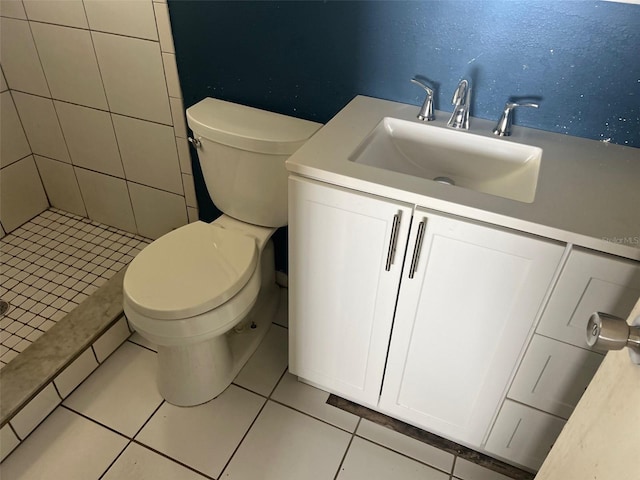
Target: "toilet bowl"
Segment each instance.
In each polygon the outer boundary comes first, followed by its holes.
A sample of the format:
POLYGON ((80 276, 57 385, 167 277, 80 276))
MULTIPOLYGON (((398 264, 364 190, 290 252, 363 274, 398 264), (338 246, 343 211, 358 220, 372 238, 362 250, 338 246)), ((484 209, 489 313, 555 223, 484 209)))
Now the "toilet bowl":
POLYGON ((286 172, 284 161, 319 128, 319 124, 208 98, 187 110, 188 125, 193 129, 204 178, 213 201, 224 214, 212 223, 198 221, 179 228, 156 240, 140 252, 128 267, 123 284, 123 303, 125 315, 134 329, 142 336, 158 346, 157 382, 160 393, 170 403, 180 406, 191 406, 207 402, 225 390, 264 338, 276 313, 280 296, 275 280, 274 249, 271 237, 277 228, 286 225, 286 172))

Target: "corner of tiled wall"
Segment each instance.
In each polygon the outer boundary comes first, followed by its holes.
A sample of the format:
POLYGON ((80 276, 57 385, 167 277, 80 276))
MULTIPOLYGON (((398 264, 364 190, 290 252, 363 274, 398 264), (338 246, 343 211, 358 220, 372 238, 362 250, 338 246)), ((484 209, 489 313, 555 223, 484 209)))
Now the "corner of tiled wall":
POLYGON ((0 0, 2 88, 2 209, 0 218, 4 231, 9 232, 50 205, 152 239, 198 218, 182 101, 167 2, 147 0, 100 2, 73 0, 41 2, 29 0, 0 0))

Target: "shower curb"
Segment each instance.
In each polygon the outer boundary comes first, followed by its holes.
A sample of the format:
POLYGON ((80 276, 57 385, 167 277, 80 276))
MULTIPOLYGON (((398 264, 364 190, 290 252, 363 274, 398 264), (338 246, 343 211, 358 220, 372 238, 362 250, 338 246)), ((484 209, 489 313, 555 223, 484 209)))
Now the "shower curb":
POLYGON ((122 285, 126 266, 101 287, 28 347, 17 357, 0 370, 0 390, 2 394, 0 402, 0 428, 2 428, 57 377, 60 373, 115 324, 123 317, 122 298, 122 285))

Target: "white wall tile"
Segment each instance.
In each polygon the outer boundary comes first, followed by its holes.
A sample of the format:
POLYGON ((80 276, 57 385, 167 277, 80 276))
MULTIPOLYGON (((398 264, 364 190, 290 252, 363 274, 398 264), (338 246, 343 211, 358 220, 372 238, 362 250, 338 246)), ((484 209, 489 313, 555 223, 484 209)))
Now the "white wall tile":
POLYGON ((74 171, 74 168, 69 164, 43 157, 35 155, 35 159, 37 167, 50 203, 53 207, 82 216, 86 216, 87 214, 74 171))
POLYGON ((187 138, 187 131, 185 119, 185 113, 182 100, 178 98, 171 97, 169 100, 171 107, 172 122, 174 126, 176 136, 178 137, 187 138))
POLYGON ((183 189, 176 144, 173 127, 113 114, 113 121, 126 176, 128 180, 183 195, 183 189))
POLYGON ((8 88, 4 75, 1 68, 0 69, 0 93, 6 91, 8 88))
POLYGON ((125 180, 79 168, 74 168, 89 217, 93 220, 113 226, 132 233, 136 233, 136 227, 127 187, 125 180))
POLYGON ((153 7, 154 7, 160 42, 162 52, 175 53, 175 51, 168 9, 168 5, 165 3, 154 3, 153 7))
POLYGON ((12 93, 23 126, 33 153, 42 155, 69 163, 70 159, 62 132, 58 120, 58 118, 51 99, 23 93, 16 91, 12 93))
POLYGON ((35 41, 49 86, 53 98, 83 105, 99 108, 106 109, 107 104, 101 79, 89 31, 68 27, 31 22, 31 26, 35 41))
POLYGON ((139 234, 149 238, 156 239, 172 230, 188 223, 186 208, 184 197, 145 186, 129 182, 128 184, 139 234))
POLYGON ((86 0, 84 1, 90 28, 94 30, 153 40, 158 40, 154 12, 151 0, 122 0, 118 1, 108 0, 86 0))
POLYGON ((6 91, 0 94, 0 137, 2 141, 0 143, 0 166, 5 167, 30 154, 31 150, 26 137, 11 95, 10 91, 6 91))
POLYGON ((193 175, 188 139, 180 137, 176 137, 176 141, 178 149, 178 153, 180 161, 181 169, 182 173, 193 175))
POLYGON ((20 0, 0 0, 0 15, 5 17, 9 17, 22 19, 26 19, 26 16, 22 1, 20 0))
POLYGON ((177 67, 175 54, 163 52, 162 55, 166 79, 168 91, 170 97, 182 98, 180 84, 177 67))
POLYGON ((2 169, 0 177, 0 216, 4 228, 10 232, 49 207, 46 195, 38 174, 33 157, 29 156, 2 169))
POLYGON ((0 461, 2 461, 17 447, 20 442, 18 438, 11 429, 10 425, 6 424, 0 431, 0 461))
POLYGON ((192 175, 182 174, 184 193, 185 191, 185 199, 188 207, 198 207, 197 202, 195 190, 194 180, 192 175))
POLYGON ((57 111, 73 164, 79 166, 118 177, 124 178, 124 172, 110 114, 107 112, 77 105, 55 101, 55 107, 57 111))
MULTIPOLYGON (((0 60, 9 88, 44 96, 49 96, 49 91, 30 29, 29 22, 6 18, 0 18, 0 60)), ((1 0, 0 5, 5 5, 5 1, 1 0)))
POLYGON ((109 104, 112 112, 171 125, 171 115, 160 50, 157 42, 126 37, 109 34, 92 32, 92 34, 109 104))
POLYGON ((21 439, 24 439, 50 413, 54 410, 61 400, 52 383, 46 387, 24 407, 20 411, 10 422, 12 427, 21 439))
POLYGON ((24 0, 24 5, 28 19, 30 20, 81 28, 88 28, 87 20, 83 6, 82 0, 24 0))
POLYGON ((92 346, 97 358, 100 363, 104 362, 131 334, 128 327, 125 317, 124 316, 106 332, 101 337, 96 340, 92 346))
POLYGON ((91 348, 87 348, 81 355, 68 366, 55 378, 54 383, 60 395, 65 398, 93 372, 99 365, 95 358, 91 348))

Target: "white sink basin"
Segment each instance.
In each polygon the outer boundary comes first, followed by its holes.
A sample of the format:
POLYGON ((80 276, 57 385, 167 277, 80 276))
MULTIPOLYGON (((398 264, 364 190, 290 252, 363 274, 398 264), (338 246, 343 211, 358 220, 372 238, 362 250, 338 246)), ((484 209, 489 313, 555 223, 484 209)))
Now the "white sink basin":
POLYGON ((387 117, 379 123, 349 157, 351 161, 431 180, 443 177, 452 181, 456 186, 528 203, 534 202, 542 153, 540 148, 438 127, 387 117))

